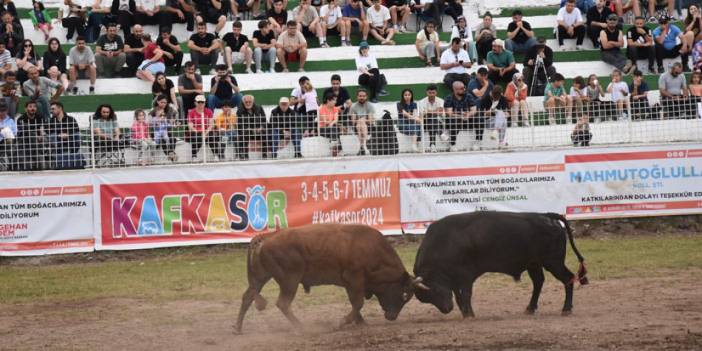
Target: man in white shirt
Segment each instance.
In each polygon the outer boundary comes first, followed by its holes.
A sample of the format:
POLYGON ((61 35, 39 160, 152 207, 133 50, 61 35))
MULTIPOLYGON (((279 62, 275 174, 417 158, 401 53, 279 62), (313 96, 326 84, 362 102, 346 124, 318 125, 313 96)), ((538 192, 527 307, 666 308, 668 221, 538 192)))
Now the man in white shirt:
POLYGON ((441 56, 440 63, 440 68, 447 72, 443 81, 446 86, 451 90, 454 81, 462 81, 467 87, 469 80, 468 68, 472 67, 472 63, 468 54, 461 46, 461 38, 452 38, 450 49, 444 51, 441 56))
POLYGON ((426 133, 428 133, 430 141, 430 152, 436 152, 436 135, 441 133, 442 139, 447 140, 448 135, 444 133, 443 119, 444 117, 444 100, 438 97, 437 96, 437 86, 433 84, 427 85, 426 92, 427 96, 418 102, 418 108, 426 133))
POLYGON ((393 26, 389 22, 391 18, 389 10, 386 6, 381 5, 380 0, 373 0, 373 6, 368 8, 366 17, 370 24, 370 32, 373 37, 380 41, 382 45, 394 45, 395 43, 392 39, 395 33, 393 26))
POLYGON ((341 8, 336 5, 336 1, 330 1, 327 5, 321 6, 320 11, 321 37, 320 36, 321 47, 329 47, 326 41, 326 36, 328 32, 340 35, 342 46, 346 46, 346 41, 347 39, 345 35, 346 31, 346 23, 342 19, 342 15, 341 8))
POLYGON ((586 32, 585 22, 580 11, 576 6, 576 0, 568 0, 565 6, 559 9, 557 16, 558 29, 558 39, 559 47, 562 51, 564 39, 576 39, 576 49, 582 50, 582 45, 586 32))

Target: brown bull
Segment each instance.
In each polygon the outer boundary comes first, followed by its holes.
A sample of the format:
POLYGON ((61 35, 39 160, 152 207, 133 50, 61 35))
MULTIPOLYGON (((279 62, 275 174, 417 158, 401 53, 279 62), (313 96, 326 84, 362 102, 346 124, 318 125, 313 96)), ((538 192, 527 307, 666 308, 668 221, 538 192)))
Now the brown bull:
POLYGON ((360 313, 365 298, 369 299, 375 295, 384 311, 386 320, 395 320, 406 302, 411 299, 415 285, 420 284, 409 275, 397 254, 380 232, 368 226, 332 224, 314 224, 301 227, 284 229, 274 233, 263 234, 253 238, 248 249, 247 268, 249 286, 242 298, 242 303, 235 328, 240 333, 244 317, 254 299, 258 310, 265 309, 266 301, 260 294, 261 289, 271 278, 276 281, 280 289, 277 306, 290 322, 299 327, 300 323, 289 308, 301 283, 307 293, 311 287, 318 285, 337 285, 345 288, 352 306, 351 312, 343 318, 341 325, 352 323, 363 324, 363 318, 360 313))

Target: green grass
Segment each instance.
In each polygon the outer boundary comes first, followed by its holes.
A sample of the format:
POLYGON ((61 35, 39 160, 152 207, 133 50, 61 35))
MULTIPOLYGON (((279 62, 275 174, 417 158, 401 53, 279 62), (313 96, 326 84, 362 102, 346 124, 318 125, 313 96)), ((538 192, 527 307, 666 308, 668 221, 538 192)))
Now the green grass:
MULTIPOLYGON (((143 259, 94 263, 78 263, 41 266, 0 266, 0 301, 6 304, 29 303, 48 303, 64 301, 83 301, 102 298, 135 298, 151 300, 156 302, 193 299, 210 300, 225 300, 238 299, 246 286, 245 249, 234 249, 224 253, 203 254, 203 250, 195 248, 176 254, 165 255, 155 251, 143 259)), ((702 268, 699 254, 702 250, 702 242, 699 237, 666 235, 638 237, 594 239, 578 239, 576 244, 585 257, 591 281, 635 277, 652 277, 664 275, 668 272, 702 268)), ((343 289, 329 287, 314 287, 311 299, 300 293, 302 303, 314 304, 345 300, 343 289)), ((406 267, 411 271, 417 247, 417 243, 400 245, 397 250, 406 267)), ((501 276, 490 275, 483 279, 495 284, 509 284, 509 280, 501 276)), ((277 284, 269 283, 263 294, 273 298, 277 293, 277 284)), ((574 271, 578 266, 569 248, 567 265, 574 271)))

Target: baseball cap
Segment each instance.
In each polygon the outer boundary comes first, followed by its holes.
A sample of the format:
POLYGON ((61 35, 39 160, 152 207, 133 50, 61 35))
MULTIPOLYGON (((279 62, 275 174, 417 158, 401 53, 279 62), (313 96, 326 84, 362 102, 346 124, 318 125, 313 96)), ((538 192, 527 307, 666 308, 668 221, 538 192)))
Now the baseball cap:
POLYGON ((616 14, 612 13, 613 14, 609 14, 606 19, 608 21, 618 21, 619 19, 619 18, 616 14))
POLYGON ((286 97, 282 97, 279 99, 279 103, 289 103, 289 99, 286 97))
POLYGON ((359 45, 360 50, 361 49, 365 48, 369 48, 369 45, 367 41, 361 41, 359 45))
POLYGON ((204 95, 200 94, 195 97, 195 101, 198 102, 205 102, 206 100, 204 95))
POLYGON ((503 48, 504 48, 504 41, 500 39, 495 39, 492 44, 494 46, 499 46, 503 48))

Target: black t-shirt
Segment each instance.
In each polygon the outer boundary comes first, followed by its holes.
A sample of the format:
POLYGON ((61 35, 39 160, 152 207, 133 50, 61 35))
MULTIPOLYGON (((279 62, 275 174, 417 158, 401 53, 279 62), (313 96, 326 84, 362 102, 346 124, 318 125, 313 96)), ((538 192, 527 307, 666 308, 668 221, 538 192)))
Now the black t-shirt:
POLYGON ((602 11, 603 12, 599 12, 596 7, 597 6, 592 6, 588 11, 586 15, 587 19, 586 23, 589 27, 593 21, 595 22, 606 23, 606 18, 612 13, 610 9, 608 7, 604 7, 602 11))
POLYGON ((143 48, 144 46, 141 39, 140 38, 136 38, 133 34, 130 34, 127 38, 125 42, 125 44, 130 46, 130 48, 143 48))
POLYGON ((269 31, 267 35, 264 36, 260 30, 256 30, 253 34, 253 37, 257 40, 259 44, 270 44, 275 38, 275 34, 271 31, 269 31))
POLYGON ((155 80, 152 86, 152 91, 153 95, 158 95, 162 94, 165 95, 169 103, 174 103, 174 101, 171 101, 171 96, 170 91, 174 88, 174 84, 171 80, 167 78, 166 81, 166 89, 164 90, 160 84, 158 84, 155 80))
MULTIPOLYGON (((519 30, 515 36, 512 40, 517 43, 525 43, 529 38, 524 32, 523 30, 519 30)), ((517 24, 514 22, 509 22, 507 31, 510 32, 514 31, 517 28, 517 24)), ((529 23, 523 20, 522 19, 523 28, 527 30, 531 31, 531 27, 529 23)))
MULTIPOLYGON (((175 50, 168 46, 164 44, 163 38, 159 36, 157 40, 157 45, 164 51, 168 52, 172 54, 175 54, 175 50)), ((173 35, 171 35, 168 40, 172 45, 179 45, 178 39, 173 35)))
MULTIPOLYGON (((233 95, 233 91, 230 85, 222 79, 219 83, 215 92, 215 97, 216 95, 219 99, 226 100, 231 99, 233 95)), ((229 75, 231 81, 234 86, 238 86, 238 83, 233 75, 229 75)), ((211 80, 211 86, 215 86, 215 76, 211 80)))
POLYGON ((238 52, 241 48, 244 45, 248 42, 248 38, 245 34, 240 34, 237 39, 233 34, 234 33, 227 33, 222 39, 226 44, 227 46, 231 48, 233 52, 238 52))
POLYGON ((213 43, 216 39, 215 35, 211 33, 206 33, 202 38, 198 33, 191 35, 190 39, 197 46, 201 48, 211 47, 213 43))
MULTIPOLYGON (((620 30, 615 28, 614 31, 610 31, 607 29, 603 29, 603 31, 606 35, 608 41, 610 41, 614 42, 618 41, 619 37, 620 30)), ((620 49, 619 47, 615 47, 608 49, 604 49, 604 47, 600 46, 601 51, 619 51, 620 49)))
POLYGON ((276 13, 274 9, 270 9, 267 13, 267 18, 274 18, 274 19, 279 25, 283 26, 286 24, 288 16, 287 10, 283 9, 280 13, 276 13))
POLYGON ((643 35, 638 32, 636 27, 632 27, 628 29, 627 34, 627 39, 630 39, 634 41, 642 44, 646 42, 647 37, 651 37, 652 35, 651 30, 648 28, 644 26, 643 30, 644 29, 646 33, 647 34, 643 35))
MULTIPOLYGON (((348 92, 344 87, 340 87, 337 97, 336 105, 335 106, 339 107, 343 107, 344 103, 350 99, 350 96, 348 92)), ((325 88, 324 94, 323 92, 322 96, 326 96, 331 93, 332 94, 334 93, 333 89, 330 87, 326 89, 325 88)))
POLYGON ((122 50, 124 46, 124 43, 122 39, 119 35, 115 35, 114 39, 109 39, 107 35, 101 35, 97 41, 96 46, 100 46, 102 51, 115 51, 122 50))

